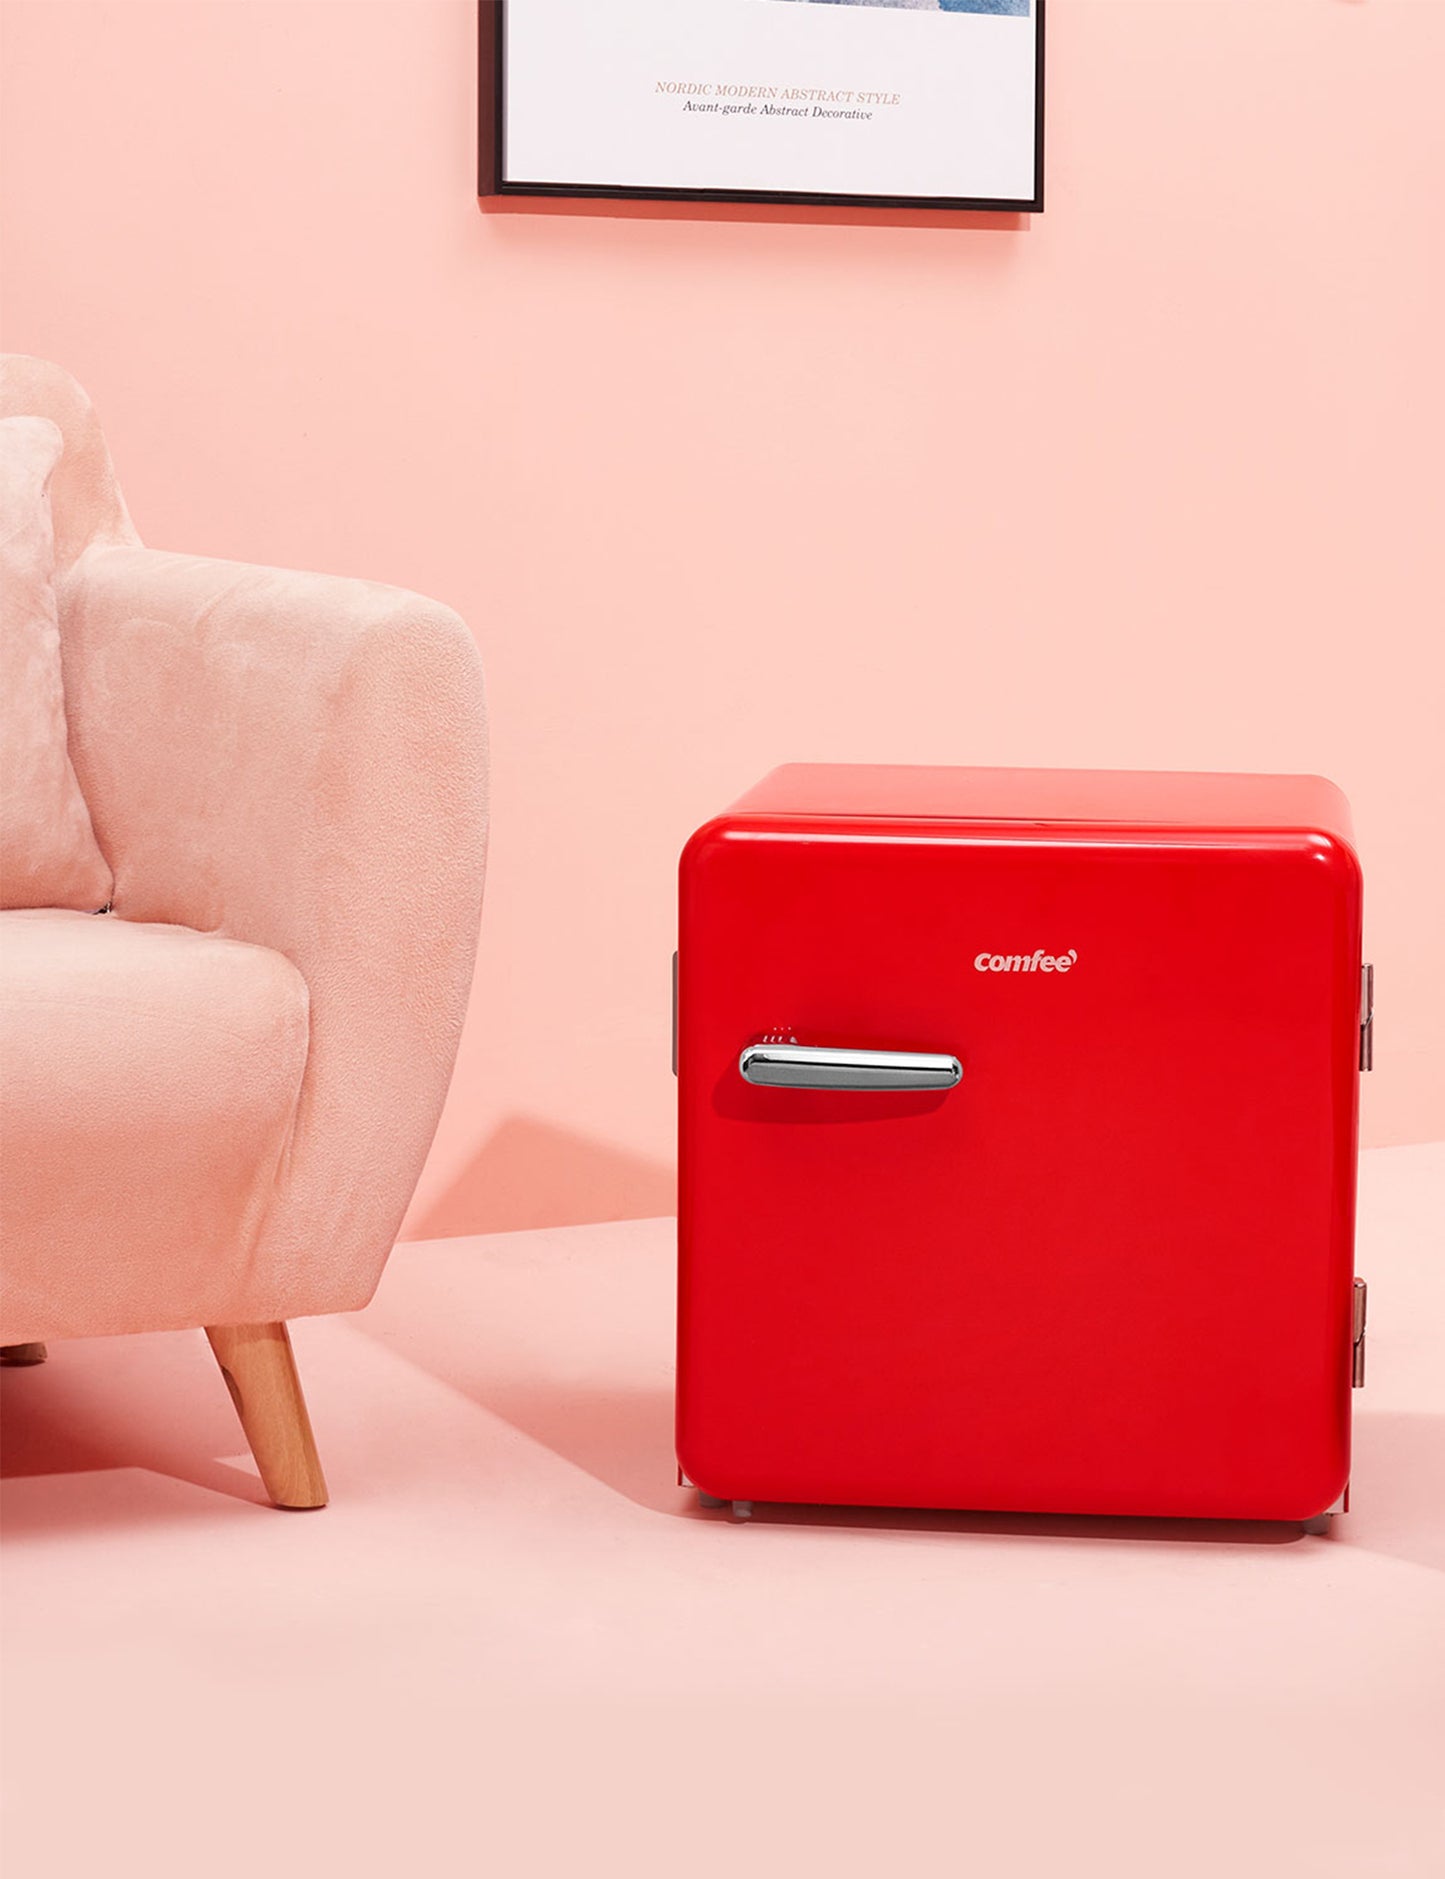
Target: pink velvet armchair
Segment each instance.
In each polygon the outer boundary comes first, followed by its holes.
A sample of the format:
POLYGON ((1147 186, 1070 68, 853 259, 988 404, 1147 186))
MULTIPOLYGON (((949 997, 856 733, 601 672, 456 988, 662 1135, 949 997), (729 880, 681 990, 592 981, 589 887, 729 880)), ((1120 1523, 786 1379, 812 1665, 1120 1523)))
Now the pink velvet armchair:
POLYGON ((204 1326, 271 1498, 281 1506, 320 1506, 327 1496, 286 1331, 289 1317, 362 1307, 375 1289, 433 1135, 457 1048, 474 958, 486 860, 486 738, 479 658, 463 622, 440 604, 373 583, 215 561, 143 548, 127 514, 93 410, 73 379, 39 360, 8 358, 0 368, 0 415, 42 415, 60 428, 64 447, 49 483, 68 749, 111 885, 108 906, 15 907, 0 914, 0 1338, 13 1361, 38 1360, 46 1340, 204 1326))

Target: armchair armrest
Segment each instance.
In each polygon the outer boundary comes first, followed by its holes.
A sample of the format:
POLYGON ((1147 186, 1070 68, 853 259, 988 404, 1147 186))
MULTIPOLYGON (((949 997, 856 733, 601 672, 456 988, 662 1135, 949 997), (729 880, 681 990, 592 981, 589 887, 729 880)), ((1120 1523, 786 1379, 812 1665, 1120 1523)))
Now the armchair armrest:
POLYGON ((294 962, 310 988, 310 1043, 295 1132, 233 1321, 263 1321, 363 1305, 373 1292, 434 1133, 465 1014, 480 916, 487 828, 485 719, 479 657, 462 620, 433 601, 372 583, 109 545, 83 555, 62 587, 61 613, 71 751, 101 845, 115 873, 115 913, 131 920, 173 922, 270 947, 294 962))

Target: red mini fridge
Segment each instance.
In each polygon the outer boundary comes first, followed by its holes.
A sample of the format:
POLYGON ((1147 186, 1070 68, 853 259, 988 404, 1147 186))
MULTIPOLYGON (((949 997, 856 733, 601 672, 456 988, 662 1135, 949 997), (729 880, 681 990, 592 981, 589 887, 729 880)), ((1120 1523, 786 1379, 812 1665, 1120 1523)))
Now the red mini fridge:
POLYGON ((681 862, 675 1042, 680 1104, 678 1459, 686 1480, 743 1515, 757 1502, 1312 1521, 1340 1507, 1349 1478, 1351 1389, 1363 1377, 1363 1289, 1353 1275, 1358 1077, 1371 1052, 1371 975, 1361 958, 1361 877, 1344 796, 1318 777, 787 765, 690 838, 681 862))

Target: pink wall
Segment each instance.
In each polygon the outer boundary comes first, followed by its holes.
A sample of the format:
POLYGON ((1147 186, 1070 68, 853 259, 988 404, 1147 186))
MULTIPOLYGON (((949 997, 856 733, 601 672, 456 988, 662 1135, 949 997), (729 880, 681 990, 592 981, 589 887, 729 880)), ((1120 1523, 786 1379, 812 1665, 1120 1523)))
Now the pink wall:
POLYGON ((421 1234, 668 1210, 672 1095, 667 1042, 673 858, 688 830, 779 759, 822 758, 1323 770, 1356 802, 1382 1015, 1366 1138, 1379 1143, 1445 1135, 1441 493, 1445 5, 1381 0, 1058 0, 1050 18, 1049 211, 1030 223, 767 211, 479 214, 472 196, 474 20, 469 0, 5 0, 5 343, 64 361, 98 398, 142 533, 157 545, 375 575, 437 593, 473 621, 489 668, 495 724, 495 846, 478 987, 451 1105, 411 1223, 421 1234))

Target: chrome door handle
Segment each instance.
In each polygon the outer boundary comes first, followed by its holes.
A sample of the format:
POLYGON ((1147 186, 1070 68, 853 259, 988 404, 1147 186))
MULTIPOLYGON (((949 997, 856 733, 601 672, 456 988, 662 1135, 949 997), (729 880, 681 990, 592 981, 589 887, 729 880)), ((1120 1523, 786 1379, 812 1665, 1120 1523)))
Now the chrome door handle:
POLYGON ((906 1052, 763 1043, 745 1047, 739 1057, 739 1070, 744 1080, 760 1086, 839 1091, 919 1091, 952 1089, 961 1079, 962 1066, 956 1055, 906 1052))

